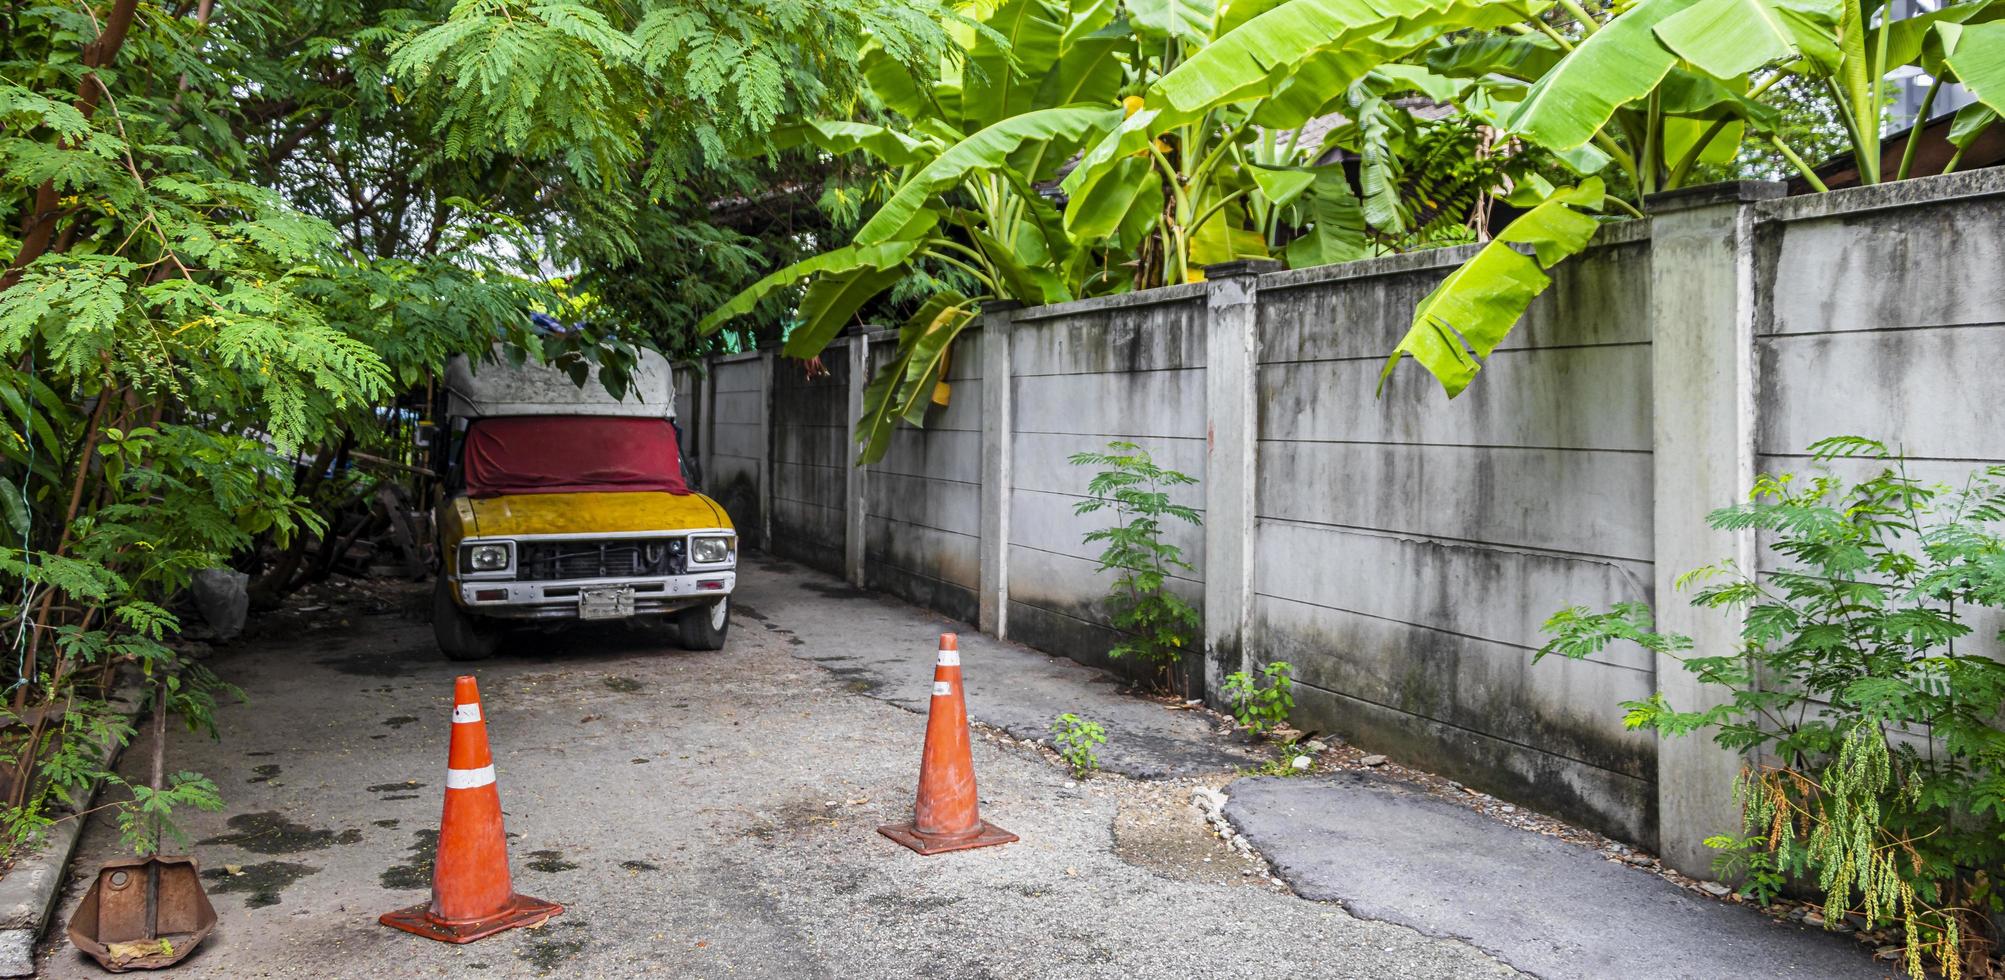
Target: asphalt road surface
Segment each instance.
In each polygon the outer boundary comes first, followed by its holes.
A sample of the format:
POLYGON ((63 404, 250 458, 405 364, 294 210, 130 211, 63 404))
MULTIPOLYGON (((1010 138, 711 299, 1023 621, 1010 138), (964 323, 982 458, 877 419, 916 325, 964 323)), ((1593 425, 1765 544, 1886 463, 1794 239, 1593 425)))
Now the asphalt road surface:
MULTIPOLYGON (((1022 836, 1007 846, 923 859, 876 834, 875 827, 909 817, 925 719, 815 661, 882 652, 882 631, 816 620, 819 583, 776 566, 749 570, 741 595, 760 618, 740 617, 723 652, 682 652, 662 633, 614 625, 527 636, 478 669, 519 892, 565 904, 560 918, 457 948, 380 927, 378 914, 425 901, 441 799, 453 677, 463 671, 433 650, 420 587, 379 585, 323 590, 216 655, 216 668, 250 698, 220 711, 221 741, 175 731, 168 766, 210 775, 228 800, 224 811, 183 815, 221 924, 176 974, 183 977, 415 977, 972 978, 1323 977, 1469 978, 1518 975, 1474 948, 1296 897, 1211 837, 1187 798, 1194 785, 1220 785, 1231 772, 1141 782, 1105 773, 1078 783, 1036 749, 978 734, 974 749, 984 817, 1022 836)), ((88 828, 59 915, 66 921, 96 863, 120 854, 114 827, 100 818, 88 828)), ((60 920, 43 943, 45 976, 103 976, 61 938, 60 920)), ((927 687, 931 649, 916 649, 913 686, 927 687)), ((124 756, 135 779, 150 748, 142 737, 124 756)), ((932 617, 910 609, 904 632, 923 636, 932 617)), ((967 685, 979 697, 981 672, 970 663, 967 685)))

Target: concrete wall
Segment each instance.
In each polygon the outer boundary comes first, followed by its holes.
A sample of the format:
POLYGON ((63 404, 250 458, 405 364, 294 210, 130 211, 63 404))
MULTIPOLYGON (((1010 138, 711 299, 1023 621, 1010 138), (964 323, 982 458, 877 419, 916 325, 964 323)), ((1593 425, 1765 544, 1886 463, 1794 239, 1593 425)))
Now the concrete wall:
POLYGON ((768 501, 771 537, 769 551, 834 574, 842 574, 844 542, 844 490, 847 477, 845 402, 849 385, 850 365, 845 357, 824 357, 821 372, 811 378, 802 362, 782 359, 774 364, 771 395, 770 466, 772 486, 768 501))
MULTIPOLYGON (((984 338, 981 328, 968 328, 955 344, 944 378, 949 386, 948 404, 929 406, 923 428, 902 426, 894 433, 885 457, 864 474, 864 584, 966 621, 976 620, 979 579, 983 395, 980 359, 975 355, 984 338)), ((896 333, 873 334, 869 347, 872 377, 896 354, 896 333)))
POLYGON ((772 357, 755 353, 734 355, 714 360, 709 366, 705 405, 708 410, 698 444, 702 447, 706 493, 724 507, 744 540, 757 546, 766 544, 765 519, 769 490, 768 479, 767 410, 772 357))
MULTIPOLYGON (((1106 450, 1110 441, 1132 442, 1148 450, 1160 466, 1196 476, 1203 473, 1205 450, 1205 348, 1203 288, 1187 286, 1107 300, 1095 300, 1022 311, 1013 320, 1009 348, 1011 479, 1007 492, 1010 517, 1006 559, 1009 570, 1008 634, 1021 642, 1136 676, 1140 666, 1110 661, 1105 652, 1117 641, 1101 601, 1111 577, 1095 570, 1104 545, 1084 543, 1086 533, 1110 526, 1112 513, 1074 514, 1096 469, 1069 463, 1074 453, 1106 450)), ((1204 540, 1201 528, 1171 522, 1166 539, 1180 547, 1195 570, 1175 576, 1171 587, 1201 608, 1204 540)), ((1172 500, 1202 510, 1205 503, 1202 483, 1174 489, 1172 500)))
POLYGON ((1414 306, 1471 251, 1433 252, 1270 276, 1259 281, 1258 433, 1252 600, 1246 645, 1255 663, 1285 659, 1297 668, 1298 723, 1373 746, 1446 775, 1566 813, 1596 813, 1629 840, 1653 837, 1654 738, 1624 731, 1615 704, 1650 692, 1653 667, 1642 649, 1612 651, 1589 662, 1530 663, 1540 623, 1561 606, 1650 600, 1652 537, 1648 241, 1639 223, 1607 230, 1602 244, 1567 265, 1466 393, 1450 401, 1430 374, 1406 364, 1373 396, 1386 355, 1409 327, 1414 306))
MULTIPOLYGON (((1702 738, 1664 740, 1622 729, 1618 702, 1661 690, 1683 707, 1709 698, 1670 660, 1617 648, 1584 662, 1531 662, 1543 620, 1563 606, 1651 601, 1662 625, 1723 649, 1737 625, 1670 596, 1675 575, 1726 556, 1757 564, 1759 541, 1704 528, 1704 514, 1741 496, 1758 470, 1803 470, 1808 443, 1832 434, 1870 435, 1906 449, 1920 473, 1948 478, 2005 458, 1995 366, 2005 352, 2005 172, 1988 171, 1784 200, 1775 184, 1716 185, 1653 198, 1650 219, 1606 226, 1592 249, 1555 271, 1555 282, 1465 395, 1449 401, 1426 372, 1407 364, 1375 395, 1378 373, 1420 299, 1469 253, 1452 249, 1286 273, 1216 267, 1207 283, 1029 310, 996 308, 956 346, 951 405, 931 411, 925 430, 901 430, 885 462, 848 477, 845 522, 777 516, 796 496, 770 491, 776 525, 847 556, 850 579, 904 596, 1014 639, 1097 664, 1113 641, 1098 599, 1107 586, 1081 536, 1101 520, 1072 513, 1091 475, 1065 459, 1118 438, 1144 444, 1162 464, 1206 479, 1178 497, 1206 514, 1207 528, 1175 531, 1196 569, 1172 586, 1206 609, 1204 682, 1212 694, 1224 673, 1286 659, 1299 671, 1297 721, 1520 802, 1659 849, 1674 866, 1707 874, 1703 836, 1735 828, 1728 784, 1739 760, 1702 738)), ((849 378, 844 427, 803 413, 835 410, 832 396, 772 390, 781 429, 770 438, 776 475, 832 460, 829 435, 854 422, 865 372, 849 378)), ((744 358, 713 365, 715 465, 747 480, 763 448, 730 439, 760 411, 731 396, 757 390, 744 358)))

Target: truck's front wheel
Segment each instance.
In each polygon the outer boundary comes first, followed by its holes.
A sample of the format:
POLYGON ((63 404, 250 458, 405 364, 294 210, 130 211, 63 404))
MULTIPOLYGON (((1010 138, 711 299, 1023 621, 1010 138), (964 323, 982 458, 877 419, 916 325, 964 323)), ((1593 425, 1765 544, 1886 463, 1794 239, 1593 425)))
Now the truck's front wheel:
POLYGON ((460 607, 454 600, 449 582, 441 575, 436 581, 433 606, 432 624, 438 647, 449 660, 464 661, 485 659, 494 655, 501 641, 501 631, 496 625, 483 622, 460 607))
POLYGON ((729 625, 729 597, 723 597, 711 603, 696 606, 685 610, 677 616, 682 643, 684 649, 708 651, 720 650, 724 646, 729 625))

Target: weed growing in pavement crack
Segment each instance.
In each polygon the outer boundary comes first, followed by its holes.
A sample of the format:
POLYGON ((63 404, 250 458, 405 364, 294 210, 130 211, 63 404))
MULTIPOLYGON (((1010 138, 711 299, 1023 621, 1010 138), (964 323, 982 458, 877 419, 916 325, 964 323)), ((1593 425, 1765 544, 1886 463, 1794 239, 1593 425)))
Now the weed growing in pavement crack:
POLYGON ((1106 742, 1105 729, 1099 723, 1090 721, 1069 712, 1060 715, 1050 726, 1060 754, 1071 767, 1074 778, 1082 778, 1100 765, 1093 748, 1106 742))
POLYGON ((1265 687, 1246 671, 1234 672, 1225 679, 1222 690, 1231 707, 1235 721, 1259 737, 1285 725, 1294 705, 1292 694, 1292 663, 1276 661, 1263 666, 1260 672, 1266 679, 1265 687))

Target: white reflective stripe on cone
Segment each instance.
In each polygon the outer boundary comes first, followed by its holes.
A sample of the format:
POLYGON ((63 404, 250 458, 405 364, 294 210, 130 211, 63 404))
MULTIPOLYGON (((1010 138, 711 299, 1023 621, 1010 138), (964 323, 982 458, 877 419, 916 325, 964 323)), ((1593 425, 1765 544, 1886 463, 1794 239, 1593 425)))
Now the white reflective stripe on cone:
POLYGON ((942 666, 960 666, 960 658, 957 650, 942 649, 938 652, 937 665, 942 666))
POLYGON ((491 765, 477 769, 448 769, 446 779, 446 788, 450 790, 459 789, 475 789, 495 783, 495 768, 491 765))
POLYGON ((935 681, 933 687, 933 696, 949 696, 954 692, 951 683, 946 681, 935 681))
POLYGON ((455 705, 452 717, 453 723, 460 724, 478 722, 482 719, 480 704, 475 703, 455 705))

